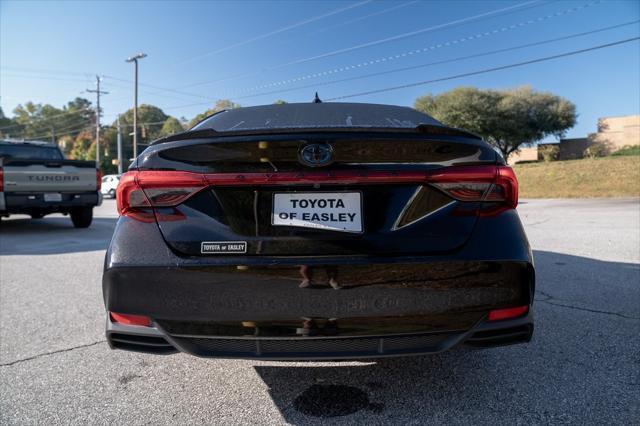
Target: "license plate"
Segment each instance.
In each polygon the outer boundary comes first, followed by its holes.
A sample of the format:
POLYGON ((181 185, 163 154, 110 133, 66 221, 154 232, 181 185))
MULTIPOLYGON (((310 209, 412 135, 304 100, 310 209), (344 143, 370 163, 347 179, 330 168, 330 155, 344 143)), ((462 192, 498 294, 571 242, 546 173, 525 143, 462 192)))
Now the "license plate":
POLYGON ((360 192, 347 192, 325 193, 312 192, 314 193, 275 193, 273 199, 272 226, 289 226, 320 229, 345 232, 362 233, 362 196, 360 192))
POLYGON ((47 202, 58 202, 62 201, 62 197, 60 193, 45 193, 44 196, 44 201, 47 202))

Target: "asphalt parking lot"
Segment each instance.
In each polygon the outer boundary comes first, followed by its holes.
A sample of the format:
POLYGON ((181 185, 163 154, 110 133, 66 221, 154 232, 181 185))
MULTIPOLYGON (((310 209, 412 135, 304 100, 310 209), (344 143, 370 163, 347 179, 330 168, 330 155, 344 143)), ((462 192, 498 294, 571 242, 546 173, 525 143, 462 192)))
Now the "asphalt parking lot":
POLYGON ((640 420, 640 203, 639 199, 609 200, 522 200, 519 211, 534 250, 537 270, 536 329, 531 344, 480 351, 460 349, 436 356, 367 362, 303 363, 200 359, 186 355, 152 356, 110 350, 104 340, 104 312, 101 293, 101 272, 104 253, 117 217, 112 199, 96 210, 95 222, 88 230, 74 230, 68 218, 57 215, 34 221, 20 216, 0 223, 0 424, 68 423, 117 424, 319 423, 323 422, 383 424, 432 423, 461 424, 567 423, 628 424, 640 420))

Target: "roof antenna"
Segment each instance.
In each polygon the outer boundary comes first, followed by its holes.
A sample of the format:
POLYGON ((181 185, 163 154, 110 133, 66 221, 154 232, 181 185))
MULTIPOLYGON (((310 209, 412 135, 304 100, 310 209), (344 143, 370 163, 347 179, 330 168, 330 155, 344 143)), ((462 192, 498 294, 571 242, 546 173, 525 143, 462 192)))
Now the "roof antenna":
POLYGON ((315 96, 312 102, 315 103, 322 103, 321 99, 319 97, 317 92, 316 91, 315 96))

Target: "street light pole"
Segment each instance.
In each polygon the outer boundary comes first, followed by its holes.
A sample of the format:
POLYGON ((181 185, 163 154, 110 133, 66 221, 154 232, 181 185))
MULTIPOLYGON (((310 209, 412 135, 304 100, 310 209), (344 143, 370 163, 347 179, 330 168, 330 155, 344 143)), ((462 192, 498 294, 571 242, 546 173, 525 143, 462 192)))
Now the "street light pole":
POLYGON ((146 57, 147 55, 144 53, 140 53, 127 59, 126 62, 134 62, 134 102, 133 125, 133 159, 137 158, 137 136, 138 132, 137 123, 137 117, 138 95, 138 60, 146 57))

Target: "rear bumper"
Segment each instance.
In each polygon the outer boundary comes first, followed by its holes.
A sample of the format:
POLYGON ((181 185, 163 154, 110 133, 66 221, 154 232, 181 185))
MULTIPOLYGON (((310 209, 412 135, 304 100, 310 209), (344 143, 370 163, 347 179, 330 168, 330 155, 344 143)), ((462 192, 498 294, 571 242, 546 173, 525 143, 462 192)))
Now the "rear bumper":
POLYGON ((155 322, 152 327, 129 326, 107 321, 106 337, 111 348, 154 354, 171 354, 182 352, 201 357, 276 360, 330 360, 376 358, 425 355, 439 353, 460 345, 481 348, 488 348, 530 342, 533 331, 533 314, 530 310, 527 315, 520 318, 492 323, 482 320, 469 330, 454 332, 394 334, 387 334, 379 336, 344 337, 340 338, 326 337, 288 338, 231 337, 209 336, 171 335, 155 322))
POLYGON ((29 214, 35 211, 46 213, 62 212, 65 213, 70 212, 73 207, 93 207, 101 204, 102 196, 97 190, 93 192, 71 193, 61 193, 62 201, 50 202, 44 200, 44 193, 0 193, 0 197, 5 203, 0 202, 0 212, 12 214, 17 214, 22 213, 29 214))
POLYGON ((486 322, 487 313, 491 310, 532 304, 534 288, 533 262, 527 241, 516 213, 512 210, 495 217, 481 219, 470 241, 459 252, 438 256, 402 257, 246 257, 238 256, 195 258, 177 256, 166 245, 154 223, 146 223, 123 217, 119 221, 106 257, 103 285, 105 308, 110 312, 149 316, 153 321, 153 327, 128 326, 107 322, 107 338, 113 348, 159 353, 185 352, 200 356, 213 357, 275 359, 346 359, 436 353, 463 343, 479 347, 529 342, 533 328, 531 308, 526 316, 506 321, 486 322), (335 290, 331 287, 332 282, 342 288, 335 290), (501 244, 493 244, 499 234, 501 244), (312 284, 301 287, 306 279, 312 284))

